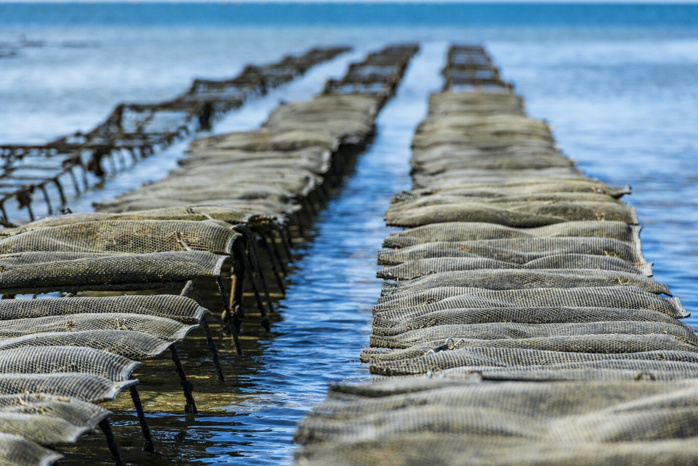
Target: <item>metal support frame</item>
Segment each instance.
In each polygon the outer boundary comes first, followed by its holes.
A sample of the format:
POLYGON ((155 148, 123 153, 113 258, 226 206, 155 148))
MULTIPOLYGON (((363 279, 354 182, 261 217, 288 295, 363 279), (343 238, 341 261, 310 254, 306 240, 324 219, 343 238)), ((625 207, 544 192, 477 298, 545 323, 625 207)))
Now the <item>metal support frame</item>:
POLYGON ((117 466, 122 466, 124 465, 116 439, 112 430, 111 425, 108 419, 103 419, 99 424, 99 426, 106 438, 108 446, 114 460, 114 461, 117 466))
POLYGON ((174 362, 177 373, 180 379, 180 383, 183 389, 186 402, 185 407, 185 412, 187 413, 196 414, 197 412, 195 401, 192 394, 193 388, 192 383, 187 380, 176 346, 173 343, 170 347, 172 361, 174 362))
POLYGON ((150 429, 147 423, 138 390, 136 385, 133 385, 129 388, 132 400, 134 404, 144 438, 144 443, 143 450, 152 453, 156 452, 150 429))

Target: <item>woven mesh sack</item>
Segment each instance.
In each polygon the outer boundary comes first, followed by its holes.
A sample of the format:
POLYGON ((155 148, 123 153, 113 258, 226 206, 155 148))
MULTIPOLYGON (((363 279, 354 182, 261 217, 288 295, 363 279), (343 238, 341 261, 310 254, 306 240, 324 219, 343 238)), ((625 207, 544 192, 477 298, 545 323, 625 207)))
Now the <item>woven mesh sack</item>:
POLYGON ((71 397, 86 401, 95 402, 110 400, 123 390, 138 383, 138 380, 114 381, 94 374, 70 372, 71 373, 43 374, 0 374, 0 393, 5 395, 33 393, 40 393, 63 397, 71 397))
POLYGON ((216 277, 221 275, 223 264, 229 257, 199 251, 183 251, 146 254, 117 254, 113 255, 86 253, 33 252, 0 256, 0 276, 1 284, 0 291, 9 292, 21 292, 27 290, 51 290, 66 289, 77 290, 83 287, 101 287, 109 285, 113 290, 120 285, 127 288, 140 284, 154 284, 183 282, 200 277, 216 277))
POLYGON ((621 335, 625 334, 638 335, 671 335, 698 346, 698 338, 692 328, 681 323, 622 321, 615 320, 586 323, 557 323, 541 324, 511 323, 505 322, 474 324, 454 324, 429 327, 407 331, 403 333, 386 336, 371 335, 370 340, 371 347, 402 348, 408 348, 415 345, 430 344, 441 344, 448 339, 479 340, 519 339, 560 336, 570 336, 621 335))
POLYGON ((566 222, 538 228, 516 228, 488 223, 469 223, 457 222, 432 224, 404 230, 392 234, 384 241, 384 246, 390 248, 400 248, 423 243, 472 241, 544 237, 586 237, 615 239, 632 245, 640 243, 639 233, 641 228, 621 222, 599 221, 584 221, 582 222, 566 222))
POLYGON ((156 209, 148 208, 138 212, 117 214, 104 212, 76 213, 66 215, 47 217, 24 225, 15 231, 22 231, 80 223, 97 221, 124 220, 156 220, 160 221, 173 220, 194 221, 217 220, 232 224, 238 224, 247 223, 251 218, 252 214, 226 207, 211 205, 190 205, 190 206, 156 209))
MULTIPOLYGON (((87 314, 110 314, 114 313, 160 317, 177 321, 187 324, 198 324, 209 311, 202 307, 194 300, 183 296, 171 295, 120 295, 118 296, 55 298, 0 300, 0 321, 6 321, 16 319, 35 319, 45 317, 52 317, 75 316, 87 314)), ((2 323, 3 328, 8 324, 2 323)))
POLYGON ((94 331, 70 332, 56 332, 28 335, 0 340, 0 351, 24 348, 34 348, 68 346, 79 346, 87 349, 91 348, 115 354, 131 359, 140 360, 152 358, 160 354, 170 347, 172 343, 141 332, 121 330, 92 330, 94 331))
POLYGON ((399 249, 378 251, 378 261, 380 265, 395 265, 406 261, 438 257, 481 257, 519 264, 524 264, 533 260, 548 256, 566 254, 579 254, 618 257, 634 265, 643 266, 647 263, 638 245, 630 245, 618 240, 603 238, 551 237, 539 237, 535 238, 523 238, 492 240, 425 243, 399 249))
POLYGON ((259 167, 269 165, 280 164, 287 166, 296 166, 320 175, 325 173, 329 170, 331 162, 331 152, 317 147, 310 147, 298 150, 286 152, 272 151, 263 152, 222 150, 211 150, 198 152, 178 161, 179 165, 185 167, 213 167, 219 165, 238 166, 248 164, 259 167))
POLYGON ((418 464, 435 464, 487 466, 491 464, 553 466, 563 464, 571 464, 583 466, 595 466, 601 464, 661 465, 666 466, 695 464, 698 460, 694 438, 651 442, 585 443, 536 442, 526 439, 497 436, 484 436, 425 432, 366 440, 319 443, 308 445, 296 454, 296 463, 305 466, 325 465, 329 464, 345 466, 354 465, 373 465, 390 464, 396 466, 406 466, 418 464))
POLYGON ((457 341, 449 345, 458 344, 462 349, 448 350, 448 344, 430 348, 426 345, 402 350, 366 349, 361 354, 362 361, 370 363, 369 368, 372 373, 383 375, 414 375, 466 366, 493 365, 490 361, 477 357, 478 351, 494 350, 495 354, 504 350, 526 350, 530 352, 520 353, 512 352, 507 354, 513 365, 540 365, 544 361, 553 361, 557 363, 595 360, 602 359, 650 359, 670 353, 679 355, 682 361, 694 361, 695 357, 687 358, 686 354, 696 355, 695 346, 681 341, 673 337, 658 335, 618 335, 612 336, 598 335, 592 337, 559 337, 496 341, 492 345, 486 341, 457 341), (439 351, 443 347, 447 348, 439 351))
POLYGON ((455 325, 499 323, 543 324, 562 323, 607 322, 618 321, 676 323, 675 318, 666 314, 650 310, 639 309, 572 307, 494 307, 490 308, 461 308, 438 310, 407 318, 395 317, 389 312, 374 314, 372 333, 378 336, 396 335, 408 331, 444 325, 455 325))
POLYGON ((184 251, 188 250, 205 251, 222 255, 231 253, 233 244, 241 235, 233 231, 228 224, 217 221, 181 221, 124 220, 120 221, 98 221, 83 223, 78 223, 50 228, 35 229, 0 240, 0 254, 43 251, 50 252, 122 253, 135 254, 184 251))
POLYGON ((81 343, 79 338, 75 340, 74 345, 70 346, 70 339, 66 338, 51 345, 49 339, 57 334, 39 335, 35 338, 5 339, 0 340, 0 372, 7 374, 43 374, 69 372, 77 372, 96 375, 115 381, 121 381, 128 380, 133 372, 140 364, 125 357, 117 354, 85 346, 81 347, 76 346, 81 343))
MULTIPOLYGON (((631 192, 631 187, 626 185, 621 187, 608 185, 600 181, 582 177, 574 179, 542 179, 534 181, 521 181, 502 179, 495 184, 475 179, 470 179, 466 182, 456 183, 451 186, 442 186, 438 188, 417 188, 412 190, 410 196, 416 196, 437 193, 465 196, 487 197, 494 198, 504 196, 537 194, 544 193, 590 193, 605 194, 615 198, 619 198, 631 192)), ((518 152, 522 148, 518 146, 514 149, 518 152)))
POLYGON ((523 270, 558 269, 562 272, 566 269, 581 269, 611 271, 632 274, 652 275, 652 267, 649 263, 641 266, 635 266, 622 259, 608 256, 599 256, 580 254, 559 254, 540 258, 521 265, 497 260, 474 257, 436 258, 431 258, 408 261, 398 265, 385 268, 377 272, 377 277, 392 280, 410 280, 434 274, 440 274, 459 271, 472 271, 486 269, 516 269, 523 270))
POLYGON ((536 288, 566 288, 589 287, 618 286, 633 286, 655 294, 664 294, 671 295, 668 287, 651 279, 635 273, 593 269, 538 269, 532 270, 490 269, 477 269, 479 270, 453 271, 431 274, 427 276, 410 280, 394 282, 383 282, 382 296, 394 296, 405 295, 440 287, 470 287, 497 290, 502 290, 536 288))
POLYGON ((31 441, 17 435, 2 433, 0 436, 0 463, 10 466, 49 466, 55 464, 62 456, 62 455, 42 447, 31 441))
MULTIPOLYGON (((311 417, 340 420, 358 418, 378 412, 399 411, 406 407, 406 398, 416 401, 418 406, 438 406, 471 407, 523 414, 546 422, 555 428, 555 419, 566 420, 579 415, 599 414, 608 415, 647 411, 658 409, 695 407, 697 386, 695 380, 686 380, 673 383, 655 383, 644 381, 615 383, 602 381, 586 384, 564 383, 519 384, 514 382, 502 383, 489 383, 478 377, 447 377, 382 379, 370 384, 334 386, 326 400, 311 413, 311 417), (546 398, 550 403, 535 402, 546 398)), ((548 435, 557 436, 554 428, 548 435)), ((665 434, 656 433, 657 438, 665 434)))
POLYGON ((63 332, 67 331, 76 332, 99 330, 115 330, 136 331, 150 335, 163 340, 175 342, 180 341, 192 330, 198 327, 198 325, 186 325, 182 323, 168 318, 126 313, 105 313, 95 314, 71 314, 60 316, 55 316, 8 320, 4 321, 0 329, 0 337, 8 338, 47 332, 63 332))
POLYGON ((440 288, 418 293, 414 295, 390 299, 390 297, 381 298, 378 305, 373 308, 376 313, 393 310, 392 316, 414 317, 438 310, 461 308, 522 307, 558 306, 565 307, 604 307, 622 309, 645 309, 659 311, 676 318, 684 318, 689 316, 678 298, 662 298, 634 287, 619 286, 617 287, 601 287, 561 289, 490 290, 466 288, 440 288))
POLYGON ((94 427, 110 415, 109 411, 97 405, 69 397, 59 397, 42 394, 17 394, 13 395, 0 395, 0 412, 7 413, 40 414, 58 417, 76 426, 94 427))
POLYGON ((522 194, 492 197, 488 195, 480 196, 469 195, 465 196, 447 192, 412 197, 402 196, 392 201, 388 211, 388 215, 402 213, 408 213, 420 208, 434 206, 443 206, 472 203, 483 204, 508 208, 515 208, 523 203, 530 204, 579 203, 583 204, 590 203, 608 203, 614 205, 622 205, 622 202, 613 197, 603 194, 586 192, 562 193, 544 193, 522 194))
POLYGON ((89 427, 74 425, 58 417, 45 414, 31 414, 12 412, 7 412, 0 410, 0 432, 19 435, 26 438, 31 441, 44 445, 52 445, 74 443, 83 435, 91 430, 89 427))
POLYGON ((465 202, 463 203, 428 206, 416 208, 409 211, 388 211, 385 218, 387 226, 408 227, 415 227, 434 223, 455 222, 478 222, 491 223, 514 227, 538 227, 568 221, 598 221, 603 220, 624 222, 630 224, 637 224, 638 220, 633 207, 606 202, 573 202, 541 203, 528 202, 506 204, 502 203, 489 203, 465 202))
POLYGON ((601 361, 565 363, 543 366, 505 367, 473 366, 467 366, 444 370, 438 373, 438 377, 459 378, 466 378, 475 375, 483 380, 502 381, 528 381, 532 382, 551 381, 634 381, 642 380, 655 381, 666 381, 686 379, 695 379, 698 372, 698 365, 693 362, 655 360, 603 360, 601 361))
POLYGON ((428 149, 415 152, 410 160, 413 172, 422 175, 438 175, 448 170, 477 169, 514 169, 533 168, 540 169, 558 167, 570 167, 574 165, 572 161, 564 157, 556 150, 547 146, 522 148, 504 147, 487 150, 456 145, 439 145, 428 149))
POLYGON ((272 129, 260 129, 255 131, 243 132, 236 132, 196 139, 190 144, 189 151, 193 153, 215 149, 222 150, 267 151, 292 151, 310 147, 316 147, 332 151, 336 150, 338 143, 337 139, 328 131, 314 131, 307 129, 276 130, 272 129))

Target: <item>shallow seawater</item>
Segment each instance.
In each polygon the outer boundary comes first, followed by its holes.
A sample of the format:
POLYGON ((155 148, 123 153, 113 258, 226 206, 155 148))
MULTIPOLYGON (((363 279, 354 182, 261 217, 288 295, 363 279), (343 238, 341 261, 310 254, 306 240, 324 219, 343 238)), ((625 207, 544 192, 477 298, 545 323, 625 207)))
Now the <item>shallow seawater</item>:
MULTIPOLYGON (((642 225, 645 257, 655 263, 655 278, 667 284, 690 311, 697 308, 698 240, 692 234, 698 225, 697 191, 698 63, 698 33, 694 28, 605 25, 486 24, 390 25, 388 19, 368 26, 316 24, 271 26, 184 24, 172 25, 2 25, 0 42, 16 42, 20 34, 45 41, 42 47, 21 48, 15 57, 0 59, 0 142, 40 142, 98 124, 119 101, 159 101, 183 92, 194 77, 233 77, 247 62, 265 63, 316 45, 354 44, 357 50, 310 71, 307 75, 232 113, 214 128, 214 133, 255 128, 281 100, 299 100, 319 92, 325 79, 343 74, 346 64, 393 41, 420 41, 423 50, 415 57, 395 98, 384 108, 377 122, 377 136, 307 234, 307 241, 297 243, 285 298, 275 292, 279 307, 271 333, 263 331, 249 302, 250 318, 244 322, 244 357, 237 357, 229 340, 215 324, 213 328, 228 381, 216 382, 200 331, 179 348, 188 374, 194 384, 199 416, 184 415, 182 394, 167 356, 148 362, 138 374, 143 400, 160 454, 154 457, 141 453, 138 426, 126 393, 107 406, 116 411, 115 430, 126 460, 138 464, 232 463, 275 464, 291 462, 294 425, 307 411, 324 398, 329 383, 369 376, 358 360, 359 350, 369 342, 370 310, 379 293, 380 283, 375 277, 375 254, 388 232, 381 218, 391 195, 409 187, 409 143, 416 124, 425 116, 427 93, 437 89, 448 43, 483 43, 526 103, 529 115, 550 121, 561 149, 589 175, 617 185, 632 184, 634 193, 625 200, 637 208, 642 225), (84 46, 64 46, 67 40, 84 46)), ((185 142, 138 164, 69 204, 74 211, 88 211, 92 204, 166 175, 184 153, 185 142)), ((64 464, 111 464, 103 438, 92 434, 66 450, 70 453, 64 464)))

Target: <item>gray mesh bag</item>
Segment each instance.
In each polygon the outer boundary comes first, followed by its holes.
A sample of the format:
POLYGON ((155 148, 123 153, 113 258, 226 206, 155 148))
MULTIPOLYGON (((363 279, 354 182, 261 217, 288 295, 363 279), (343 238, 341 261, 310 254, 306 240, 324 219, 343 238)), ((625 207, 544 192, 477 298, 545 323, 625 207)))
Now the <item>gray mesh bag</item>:
POLYGON ((395 316, 389 312, 374 314, 372 334, 378 336, 384 336, 395 335, 409 331, 444 325, 463 325, 493 323, 511 323, 534 324, 569 323, 604 322, 624 321, 629 322, 658 322, 672 324, 677 322, 675 318, 666 314, 652 310, 639 309, 574 307, 494 307, 490 308, 459 308, 439 310, 428 312, 411 317, 395 316))
POLYGON ((474 288, 436 288, 411 295, 392 298, 390 296, 380 297, 378 305, 374 306, 374 312, 383 315, 385 311, 395 311, 390 314, 397 316, 410 317, 422 315, 433 311, 458 308, 525 307, 557 306, 566 307, 603 307, 621 309, 645 309, 658 311, 676 318, 684 318, 689 316, 678 298, 662 298, 656 295, 631 286, 613 286, 609 287, 531 289, 509 290, 490 290, 474 288))
POLYGON ((0 351, 24 348, 36 348, 49 347, 76 346, 86 350, 91 348, 137 360, 149 359, 159 355, 171 346, 173 342, 160 339, 148 334, 136 331, 120 330, 94 330, 90 331, 76 331, 50 332, 20 336, 12 338, 0 339, 0 351))
POLYGON ((626 224, 622 222, 600 221, 585 221, 581 222, 566 222, 538 228, 516 228, 488 223, 466 222, 436 223, 400 231, 391 234, 384 242, 384 246, 390 248, 400 248, 423 243, 473 241, 504 239, 545 237, 586 237, 615 239, 633 245, 640 243, 639 234, 641 227, 626 224))
POLYGON ((638 247, 614 239, 598 238, 555 237, 550 238, 522 238, 493 240, 442 242, 420 244, 399 249, 383 250, 378 252, 378 260, 380 265, 393 265, 412 260, 437 257, 481 257, 519 264, 524 264, 533 260, 548 256, 566 254, 581 254, 617 257, 637 266, 644 267, 647 263, 638 247))
MULTIPOLYGON (((118 296, 84 297, 27 299, 0 300, 0 321, 7 321, 17 319, 36 319, 44 317, 53 317, 76 316, 90 314, 109 314, 116 313, 160 317, 177 321, 187 324, 198 324, 202 318, 209 312, 194 300, 183 296, 171 295, 120 295, 118 296)), ((11 323, 3 323, 4 328, 11 323)))
POLYGON ((129 387, 138 384, 137 380, 114 381, 94 374, 74 372, 66 373, 38 374, 0 374, 0 393, 5 395, 33 393, 40 393, 63 397, 71 397, 86 401, 95 402, 111 400, 119 393, 129 387))
POLYGON ((71 346, 69 337, 60 342, 55 339, 55 334, 40 334, 35 337, 7 339, 0 340, 0 372, 7 374, 44 374, 68 372, 77 372, 97 375, 115 381, 123 381, 128 380, 133 372, 141 364, 115 353, 84 346, 78 337, 71 346), (49 340, 54 337, 53 341, 49 340))
POLYGON ((474 257, 443 257, 420 259, 385 268, 377 272, 377 277, 392 280, 411 280, 429 275, 460 271, 473 271, 485 269, 507 269, 528 270, 551 269, 568 270, 585 269, 595 271, 618 272, 628 274, 652 276, 652 269, 650 264, 635 266, 624 260, 616 257, 580 254, 561 254, 548 256, 533 260, 524 264, 515 264, 498 260, 474 257))
POLYGON ((130 289, 139 284, 151 285, 173 283, 181 283, 201 277, 217 277, 221 275, 224 262, 230 257, 199 251, 182 251, 145 254, 115 254, 55 252, 29 252, 0 256, 0 281, 0 292, 11 293, 21 293, 62 290, 78 290, 91 287, 116 289, 120 286, 130 289))
POLYGON ((63 455, 44 448, 18 435, 1 433, 0 436, 0 462, 8 466, 24 466, 28 465, 49 466, 57 462, 63 455))
POLYGON ((241 235, 231 230, 230 224, 210 220, 198 221, 112 220, 95 222, 79 223, 40 229, 32 229, 27 232, 7 237, 0 242, 0 254, 8 254, 26 252, 65 252, 138 254, 162 252, 195 251, 203 251, 223 255, 231 253, 233 242, 238 239, 241 235))
POLYGON ((619 286, 632 286, 654 294, 664 294, 671 295, 669 289, 664 285, 651 279, 635 273, 593 269, 546 269, 524 270, 498 269, 476 269, 478 270, 452 271, 432 274, 411 280, 392 282, 384 282, 381 296, 389 296, 394 297, 406 295, 441 287, 469 287, 496 290, 548 288, 565 288, 619 286))
POLYGON ((470 202, 466 203, 450 204, 421 207, 408 211, 388 211, 385 218, 387 226, 415 227, 433 223, 456 222, 481 222, 497 224, 514 227, 539 227, 569 221, 617 221, 633 224, 638 224, 636 212, 632 207, 605 202, 597 203, 590 202, 584 203, 559 202, 555 203, 523 203, 499 204, 470 202))

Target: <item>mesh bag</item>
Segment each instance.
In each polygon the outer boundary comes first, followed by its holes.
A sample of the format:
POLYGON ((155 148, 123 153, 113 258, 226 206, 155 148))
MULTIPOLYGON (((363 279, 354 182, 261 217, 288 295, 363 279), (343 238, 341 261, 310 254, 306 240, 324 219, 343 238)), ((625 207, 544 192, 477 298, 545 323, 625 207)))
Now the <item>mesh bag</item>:
POLYGON ((481 257, 519 264, 524 264, 533 260, 548 256, 566 254, 580 254, 617 257, 637 266, 643 266, 647 263, 638 245, 630 245, 621 241, 607 238, 588 238, 566 237, 560 238, 536 237, 492 240, 427 243, 398 249, 378 251, 378 262, 382 265, 393 265, 412 260, 440 257, 481 257))
POLYGON ((339 141, 328 131, 316 131, 308 129, 291 129, 287 130, 279 129, 260 129, 255 131, 243 132, 236 132, 196 139, 190 144, 189 151, 195 153, 211 150, 274 151, 293 151, 310 147, 315 147, 335 151, 339 141))
MULTIPOLYGON (((437 189, 413 189, 409 195, 414 196, 437 193, 492 198, 506 196, 527 195, 545 193, 590 193, 605 194, 615 198, 619 198, 631 192, 630 186, 617 187, 608 185, 602 182, 586 178, 578 178, 574 179, 542 179, 531 182, 502 179, 494 185, 490 183, 477 180, 451 186, 444 186, 437 189)), ((517 152, 522 148, 516 147, 517 152)))
POLYGON ((238 166, 264 167, 269 166, 298 167, 320 175, 325 174, 331 166, 331 152, 317 147, 310 147, 294 151, 284 152, 276 152, 272 151, 264 152, 220 150, 210 150, 198 152, 177 162, 180 166, 189 168, 193 167, 238 166))
MULTIPOLYGON (((30 299, 0 300, 0 321, 6 321, 16 319, 36 319, 40 318, 57 317, 112 313, 150 316, 166 318, 188 324, 198 324, 202 318, 208 311, 192 299, 183 296, 169 295, 122 295, 118 296, 56 298, 30 299)), ((11 322, 3 322, 2 327, 7 329, 11 322)))
POLYGON ((124 220, 120 221, 101 221, 78 223, 50 228, 35 229, 0 240, 0 254, 7 254, 25 252, 67 252, 140 254, 162 252, 175 252, 188 250, 205 251, 222 255, 231 253, 233 242, 241 236, 232 230, 228 224, 215 221, 177 221, 124 220))
POLYGON ((481 269, 525 269, 529 270, 546 269, 570 269, 583 269, 622 272, 628 274, 642 274, 646 276, 652 276, 651 264, 646 264, 640 267, 635 266, 619 258, 607 256, 598 256, 579 254, 563 254, 543 257, 521 265, 496 260, 473 257, 439 258, 429 258, 405 262, 399 265, 385 268, 376 273, 379 278, 398 280, 409 280, 433 274, 442 274, 447 272, 480 270, 481 269))
POLYGON ((87 426, 76 426, 58 417, 44 414, 31 414, 0 411, 0 432, 19 435, 39 444, 50 445, 74 443, 84 434, 92 430, 87 426))
POLYGON ((637 224, 638 220, 634 208, 607 202, 559 202, 555 203, 533 202, 512 203, 508 205, 504 203, 484 203, 470 202, 465 203, 438 205, 415 208, 409 211, 388 211, 385 218, 387 226, 413 227, 436 223, 453 222, 478 222, 491 223, 515 227, 538 227, 568 221, 598 221, 603 220, 624 222, 630 224, 637 224))
POLYGON ((160 354, 170 347, 172 343, 141 332, 120 330, 94 330, 96 331, 72 332, 51 332, 5 339, 0 340, 0 351, 13 349, 35 347, 77 346, 96 349, 122 356, 126 358, 140 360, 152 358, 160 354))
POLYGON ((698 345, 698 338, 692 328, 680 323, 623 321, 602 321, 587 323, 557 323, 543 324, 511 323, 505 322, 474 324, 458 324, 442 325, 407 331, 403 333, 389 336, 372 335, 370 339, 371 347, 406 348, 424 343, 440 344, 449 339, 482 340, 517 339, 559 336, 570 336, 619 335, 623 334, 640 335, 657 334, 674 336, 688 342, 698 345))
POLYGON ((86 345, 77 346, 82 343, 79 337, 72 344, 68 334, 62 340, 55 337, 60 334, 41 334, 31 338, 0 339, 0 372, 7 374, 41 374, 71 372, 77 372, 96 375, 115 381, 121 381, 128 380, 133 372, 140 364, 127 358, 114 353, 91 348, 86 345))
POLYGON ((507 170, 470 169, 455 170, 435 176, 424 176, 416 175, 413 179, 413 189, 427 189, 435 191, 470 189, 480 186, 498 186, 505 187, 513 185, 517 186, 547 183, 553 180, 563 185, 570 184, 576 185, 589 180, 576 171, 557 167, 552 168, 507 170), (472 182, 463 180, 478 180, 472 182))
POLYGON ((149 200, 156 202, 176 201, 190 204, 206 202, 224 202, 228 200, 250 200, 258 198, 281 203, 290 202, 296 195, 292 192, 276 186, 251 185, 228 189, 220 189, 216 187, 183 189, 165 186, 160 189, 142 190, 136 191, 112 200, 100 202, 99 207, 105 209, 116 207, 122 204, 127 204, 135 202, 143 202, 149 200))
POLYGON ((632 245, 640 243, 639 233, 641 228, 638 226, 628 225, 622 222, 598 221, 583 221, 562 223, 536 228, 516 228, 488 223, 463 223, 459 222, 432 224, 404 230, 392 234, 384 241, 384 246, 390 248, 400 248, 423 243, 472 241, 546 237, 587 237, 615 239, 632 245))
MULTIPOLYGON (((600 335, 586 336, 544 337, 510 340, 505 339, 493 341, 481 340, 451 340, 445 344, 424 344, 406 349, 393 350, 377 348, 365 348, 361 354, 361 361, 370 363, 369 368, 372 373, 383 375, 400 375, 421 374, 464 366, 482 365, 483 361, 475 362, 469 349, 493 349, 500 350, 509 349, 530 350, 537 353, 559 353, 561 358, 570 353, 578 353, 582 355, 601 355, 609 359, 634 359, 636 354, 667 352, 698 353, 696 346, 682 341, 674 336, 649 334, 647 335, 600 335)), ((534 365, 515 359, 512 365, 534 365)))
MULTIPOLYGON (((95 209, 101 212, 121 216, 138 217, 150 209, 158 211, 185 211, 195 204, 197 210, 202 207, 211 207, 219 211, 230 211, 243 214, 248 217, 253 218, 260 216, 269 216, 278 222, 285 223, 286 216, 300 210, 300 206, 263 199, 257 199, 253 201, 238 199, 208 199, 204 206, 199 202, 192 202, 174 199, 158 199, 136 198, 131 200, 110 204, 95 204, 95 209)), ((211 218, 219 218, 216 216, 211 214, 211 218)), ((229 222, 239 224, 244 222, 229 222)))
POLYGON ((573 162, 563 156, 556 150, 542 143, 540 147, 528 146, 523 148, 515 147, 503 147, 483 149, 457 145, 440 145, 427 149, 414 152, 411 159, 412 171, 421 175, 438 175, 449 170, 476 169, 486 169, 490 170, 535 168, 536 169, 573 167, 573 162))
POLYGON ((429 98, 429 114, 427 118, 433 114, 446 115, 463 115, 466 111, 470 114, 477 115, 501 114, 520 115, 524 113, 524 106, 523 99, 507 89, 500 88, 486 92, 443 92, 431 94, 429 98))
POLYGON ((377 113, 379 101, 374 97, 358 95, 320 95, 309 101, 289 104, 280 106, 272 112, 264 124, 264 128, 279 130, 301 130, 311 127, 327 131, 338 138, 343 142, 351 142, 356 143, 364 140, 373 132, 373 122, 377 113))
MULTIPOLYGON (((670 383, 653 383, 649 381, 614 383, 601 381, 584 384, 566 383, 518 384, 513 382, 496 384, 484 382, 478 377, 447 377, 383 379, 370 384, 333 386, 326 400, 312 412, 311 418, 334 419, 360 418, 381 411, 400 411, 406 408, 405 397, 413 398, 418 406, 432 406, 471 407, 517 413, 546 421, 550 418, 567 419, 580 415, 586 416, 592 413, 614 415, 663 409, 695 407, 698 386, 695 380, 687 380, 670 383), (535 401, 546 399, 551 402, 543 403, 535 401)), ((657 439, 666 433, 656 432, 657 439)), ((558 426, 558 422, 552 421, 551 427, 558 426)), ((552 431, 549 435, 558 436, 557 432, 552 431)))
POLYGON ((677 323, 674 317, 653 310, 573 307, 493 307, 491 308, 458 308, 433 311, 407 318, 392 315, 399 313, 386 312, 374 315, 372 333, 377 336, 390 336, 414 330, 444 325, 453 325, 501 323, 541 324, 562 323, 605 322, 619 321, 677 323))
POLYGON ((416 317, 435 311, 462 308, 529 307, 557 306, 566 307, 603 307, 621 309, 644 309, 658 311, 675 318, 684 318, 689 316, 677 298, 666 299, 634 287, 626 286, 613 287, 601 287, 557 289, 488 290, 473 288, 438 288, 408 296, 394 298, 386 297, 380 299, 379 304, 373 307, 374 313, 384 316, 390 316, 396 319, 416 317))
POLYGON ((58 417, 76 426, 94 427, 110 415, 109 411, 94 404, 68 397, 59 397, 42 394, 24 394, 20 395, 0 395, 0 412, 7 413, 38 414, 58 417))
POLYGON ((90 222, 135 220, 139 221, 148 220, 166 221, 167 220, 202 221, 213 219, 232 224, 239 224, 246 223, 253 217, 250 213, 236 210, 226 207, 211 205, 193 205, 189 206, 155 209, 149 208, 139 212, 115 214, 103 212, 81 213, 49 217, 24 225, 19 229, 5 229, 6 234, 30 230, 38 228, 54 227, 79 223, 90 222))
POLYGON ((469 195, 465 196, 448 192, 411 197, 407 196, 401 196, 392 200, 388 214, 408 213, 419 208, 433 206, 473 203, 499 206, 507 208, 525 204, 528 205, 562 203, 609 203, 613 205, 623 205, 622 202, 613 197, 603 194, 586 192, 580 193, 544 193, 522 194, 492 197, 488 195, 482 196, 469 195))
POLYGON ((396 282, 383 282, 382 295, 395 297, 414 293, 440 287, 470 287, 497 290, 521 289, 530 288, 566 288, 589 287, 618 286, 633 286, 655 294, 671 294, 667 286, 638 274, 613 271, 586 269, 548 269, 526 270, 494 269, 496 270, 480 269, 476 270, 444 272, 430 275, 412 280, 396 282))
POLYGON ((27 466, 31 465, 44 466, 49 466, 55 464, 62 456, 62 455, 42 447, 31 441, 17 435, 4 433, 0 435, 0 462, 8 466, 27 466))
POLYGON ((63 332, 67 331, 76 332, 99 330, 115 330, 138 331, 168 341, 181 341, 192 330, 198 327, 197 325, 186 325, 174 320, 160 317, 127 313, 105 313, 99 314, 70 314, 62 316, 57 316, 23 319, 5 320, 0 328, 0 337, 6 338, 48 332, 63 332))
MULTIPOLYGON (((253 157, 249 160, 237 160, 233 158, 229 159, 224 156, 211 156, 192 158, 186 163, 179 163, 187 169, 204 169, 196 174, 201 174, 216 167, 225 171, 235 168, 241 172, 250 171, 277 173, 299 174, 310 175, 320 177, 326 175, 331 167, 331 160, 329 156, 329 151, 319 151, 320 154, 324 154, 328 156, 313 158, 292 154, 287 157, 253 157)), ((181 173, 180 177, 186 177, 186 170, 181 173)), ((259 156, 257 152, 250 153, 259 156)))
POLYGON ((493 464, 502 465, 536 465, 553 466, 563 464, 572 464, 582 466, 595 466, 601 464, 661 465, 666 466, 695 464, 698 460, 694 438, 648 442, 616 442, 608 444, 585 442, 539 442, 515 437, 471 435, 426 432, 364 440, 317 443, 306 446, 297 454, 296 463, 300 465, 371 465, 390 464, 394 466, 406 466, 418 464, 438 464, 488 466, 493 464))
POLYGON ((8 395, 15 394, 40 393, 63 397, 71 397, 86 401, 95 402, 110 400, 123 390, 137 384, 137 380, 114 381, 94 374, 70 372, 70 373, 38 374, 0 374, 0 394, 8 395))
POLYGON ((476 375, 483 380, 502 381, 571 381, 575 380, 626 381, 646 380, 651 381, 664 381, 696 378, 698 371, 698 364, 691 362, 656 360, 602 360, 600 361, 574 362, 539 366, 511 367, 494 367, 482 366, 460 367, 439 372, 439 377, 460 378, 469 377, 476 375))
POLYGON ((200 251, 183 251, 146 254, 118 254, 114 255, 82 253, 38 252, 23 253, 0 256, 0 274, 1 286, 0 290, 6 293, 27 290, 55 290, 64 289, 77 290, 83 287, 108 287, 115 290, 120 284, 128 289, 138 284, 155 284, 183 282, 200 277, 216 277, 221 275, 223 264, 228 257, 200 251))

